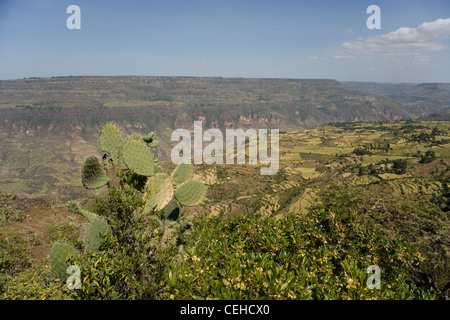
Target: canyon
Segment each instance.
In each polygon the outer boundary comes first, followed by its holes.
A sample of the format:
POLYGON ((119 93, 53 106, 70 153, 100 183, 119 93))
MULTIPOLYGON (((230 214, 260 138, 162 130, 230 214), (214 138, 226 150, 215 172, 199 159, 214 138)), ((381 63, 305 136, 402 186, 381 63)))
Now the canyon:
POLYGON ((101 155, 98 145, 98 135, 101 127, 108 122, 114 122, 126 134, 155 132, 159 145, 154 154, 163 161, 170 159, 170 152, 176 143, 170 140, 172 132, 178 128, 193 130, 193 121, 201 121, 205 128, 217 128, 223 132, 227 129, 279 129, 280 133, 307 128, 330 122, 368 122, 406 120, 445 110, 450 104, 446 85, 400 85, 382 86, 378 84, 356 83, 341 83, 335 80, 321 79, 269 79, 123 76, 119 77, 70 77, 34 78, 0 81, 0 191, 22 193, 33 196, 45 195, 64 202, 71 198, 83 198, 86 194, 79 180, 79 171, 84 158, 90 155, 101 155), (408 103, 408 92, 416 98, 414 105, 408 103))

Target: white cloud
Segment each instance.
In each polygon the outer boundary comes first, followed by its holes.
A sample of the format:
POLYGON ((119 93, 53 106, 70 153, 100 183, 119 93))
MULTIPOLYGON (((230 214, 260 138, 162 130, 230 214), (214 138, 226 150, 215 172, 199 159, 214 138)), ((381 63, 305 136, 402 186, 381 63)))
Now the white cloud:
POLYGON ((338 49, 332 50, 329 52, 335 59, 351 59, 374 60, 408 61, 417 64, 427 64, 431 59, 428 54, 448 49, 442 41, 450 38, 450 18, 445 19, 440 19, 430 22, 425 22, 415 28, 411 28, 403 27, 389 33, 364 39, 365 38, 358 38, 352 42, 343 42, 338 49))
POLYGON ((319 59, 318 56, 308 55, 306 58, 310 60, 318 60, 319 59))

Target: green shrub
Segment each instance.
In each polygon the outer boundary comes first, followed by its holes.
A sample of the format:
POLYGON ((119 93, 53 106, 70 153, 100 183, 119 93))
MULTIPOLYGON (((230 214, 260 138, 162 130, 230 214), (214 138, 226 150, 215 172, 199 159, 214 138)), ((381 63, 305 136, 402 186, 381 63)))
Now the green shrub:
POLYGON ((81 289, 71 290, 72 297, 78 299, 113 299, 153 299, 157 298, 158 293, 163 284, 162 282, 164 269, 163 256, 166 253, 160 248, 152 252, 149 249, 143 236, 138 239, 129 239, 130 243, 126 244, 122 243, 118 237, 110 235, 106 237, 103 250, 99 251, 91 251, 74 259, 73 263, 80 268, 82 281, 81 289))
POLYGON ((78 233, 76 227, 70 224, 65 224, 63 225, 50 225, 45 231, 45 235, 49 243, 52 243, 58 240, 64 241, 72 244, 78 247, 80 246, 78 238, 78 233))
POLYGON ((445 296, 445 291, 450 283, 450 262, 446 253, 449 243, 449 230, 450 212, 444 212, 428 198, 421 196, 400 197, 385 185, 378 185, 371 189, 364 186, 339 185, 335 184, 325 189, 321 195, 321 206, 340 215, 350 210, 358 212, 358 219, 365 226, 377 225, 378 233, 387 237, 401 236, 412 246, 418 250, 423 258, 419 264, 414 267, 411 274, 416 284, 431 285, 439 292, 441 297, 445 296))
POLYGON ((164 234, 164 230, 167 229, 155 215, 145 215, 141 214, 144 203, 138 192, 134 188, 124 189, 119 187, 110 189, 108 195, 105 199, 96 199, 94 206, 96 213, 107 218, 110 224, 110 232, 105 234, 99 251, 90 251, 74 258, 73 264, 80 268, 82 281, 81 289, 71 290, 71 296, 76 299, 157 299, 160 290, 164 286, 163 282, 166 265, 166 259, 173 257, 176 253, 174 245, 166 247, 161 246, 161 240, 164 234))
POLYGON ((28 240, 18 233, 2 233, 0 235, 0 292, 4 291, 10 280, 17 274, 31 266, 32 258, 29 249, 27 248, 28 240))
POLYGON ((405 159, 395 159, 397 160, 393 160, 393 172, 397 174, 402 174, 406 173, 407 165, 407 160, 405 159))
POLYGON ((378 299, 428 299, 437 297, 432 289, 421 289, 416 286, 409 275, 409 270, 420 261, 420 255, 401 239, 391 239, 380 236, 374 228, 368 228, 359 223, 354 213, 338 214, 321 208, 303 216, 289 214, 279 220, 273 218, 253 215, 232 217, 227 219, 202 217, 194 221, 194 233, 186 239, 184 262, 171 261, 169 268, 165 297, 176 299, 378 299), (369 276, 366 271, 371 264, 381 267, 381 289, 369 289, 366 282, 369 276))
POLYGON ((2 274, 7 274, 12 275, 23 270, 27 268, 31 265, 31 255, 26 245, 30 242, 21 235, 22 234, 16 233, 0 233, 0 269, 2 274))
POLYGON ((0 299, 17 300, 55 300, 70 299, 69 291, 64 283, 59 280, 56 280, 52 277, 51 272, 48 266, 40 265, 26 269, 12 277, 8 278, 3 285, 0 295, 0 299))
POLYGON ((434 151, 430 150, 429 150, 424 154, 426 155, 422 155, 420 160, 419 162, 424 164, 429 163, 435 160, 436 159, 436 155, 434 151))
POLYGON ((0 223, 4 223, 14 221, 22 222, 25 217, 25 216, 21 210, 11 208, 10 206, 5 206, 0 208, 0 223))

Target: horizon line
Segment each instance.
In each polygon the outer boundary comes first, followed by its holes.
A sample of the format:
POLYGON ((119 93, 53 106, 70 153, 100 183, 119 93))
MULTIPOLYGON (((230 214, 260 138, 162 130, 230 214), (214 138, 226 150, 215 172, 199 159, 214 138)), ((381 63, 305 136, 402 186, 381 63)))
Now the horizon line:
POLYGON ((0 81, 12 81, 42 79, 69 78, 113 78, 111 77, 120 78, 130 77, 141 78, 195 78, 202 79, 200 78, 211 79, 230 79, 267 80, 323 80, 341 82, 373 83, 400 84, 450 84, 450 82, 403 82, 381 81, 369 81, 347 80, 339 80, 331 78, 303 78, 281 77, 247 77, 241 76, 237 77, 221 76, 203 76, 181 75, 177 76, 149 75, 62 75, 58 76, 34 76, 19 78, 4 79, 0 79, 0 81))

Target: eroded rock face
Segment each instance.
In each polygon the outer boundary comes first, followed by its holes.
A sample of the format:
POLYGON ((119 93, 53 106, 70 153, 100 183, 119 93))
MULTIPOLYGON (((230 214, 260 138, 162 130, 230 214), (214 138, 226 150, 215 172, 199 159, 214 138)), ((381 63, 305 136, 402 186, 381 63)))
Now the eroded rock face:
POLYGON ((193 130, 194 121, 201 120, 204 129, 217 128, 223 131, 230 128, 277 129, 285 131, 310 127, 331 121, 372 121, 405 119, 408 115, 398 104, 384 97, 344 90, 336 80, 246 79, 201 78, 179 77, 66 77, 61 78, 0 81, 0 184, 23 190, 30 194, 82 194, 82 188, 73 188, 73 177, 78 177, 80 165, 87 155, 102 156, 98 146, 98 135, 104 123, 113 122, 127 135, 135 133, 146 134, 150 131, 156 132, 160 146, 154 151, 158 159, 169 159, 171 150, 176 143, 170 140, 173 129, 182 128, 193 130))
POLYGON ((0 81, 0 137, 13 136, 35 135, 39 133, 50 133, 67 134, 72 136, 98 130, 104 122, 113 121, 117 122, 129 130, 143 130, 160 125, 171 129, 191 124, 196 120, 202 120, 205 126, 213 128, 225 128, 241 126, 269 126, 280 125, 298 128, 342 119, 346 121, 376 121, 408 118, 409 113, 402 109, 401 105, 385 97, 344 90, 340 83, 334 80, 256 79, 238 79, 178 77, 58 77, 0 81), (356 110, 360 113, 357 117, 353 114, 356 110))

